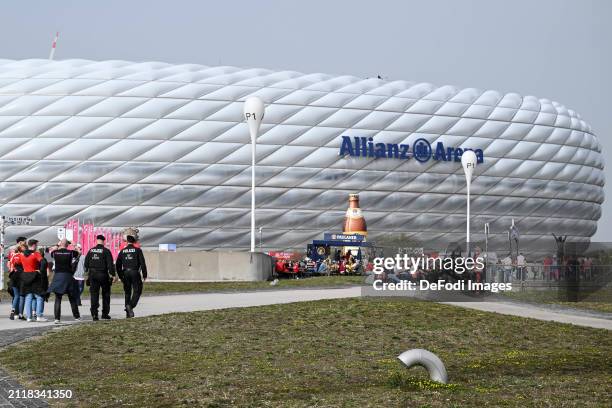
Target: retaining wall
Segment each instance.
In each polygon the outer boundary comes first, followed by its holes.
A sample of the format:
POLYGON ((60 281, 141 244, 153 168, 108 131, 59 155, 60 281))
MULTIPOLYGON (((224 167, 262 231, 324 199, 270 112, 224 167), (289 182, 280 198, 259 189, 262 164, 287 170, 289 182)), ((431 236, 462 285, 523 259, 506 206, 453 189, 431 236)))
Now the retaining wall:
POLYGON ((273 269, 273 258, 265 254, 260 253, 218 251, 187 251, 171 252, 145 251, 144 253, 147 264, 149 279, 155 281, 260 281, 268 280, 271 276, 273 269))

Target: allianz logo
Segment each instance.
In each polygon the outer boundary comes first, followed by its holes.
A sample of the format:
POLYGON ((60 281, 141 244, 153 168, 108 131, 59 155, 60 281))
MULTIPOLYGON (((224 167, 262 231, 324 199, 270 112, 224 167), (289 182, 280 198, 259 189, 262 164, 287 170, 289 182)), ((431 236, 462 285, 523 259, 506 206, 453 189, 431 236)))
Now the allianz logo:
POLYGON ((431 159, 439 161, 448 161, 461 162, 461 157, 464 151, 473 150, 476 156, 478 165, 484 162, 484 155, 482 149, 477 149, 445 146, 442 142, 438 142, 433 146, 424 138, 417 139, 412 146, 404 144, 374 142, 373 137, 358 137, 342 136, 342 143, 339 154, 341 156, 363 157, 376 158, 401 159, 408 159, 413 158, 420 162, 426 162, 431 159))

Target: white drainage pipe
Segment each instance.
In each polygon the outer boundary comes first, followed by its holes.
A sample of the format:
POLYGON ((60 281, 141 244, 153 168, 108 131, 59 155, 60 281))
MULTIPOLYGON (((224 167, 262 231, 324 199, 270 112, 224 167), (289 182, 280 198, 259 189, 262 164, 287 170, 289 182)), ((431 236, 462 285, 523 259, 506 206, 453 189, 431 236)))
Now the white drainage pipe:
POLYGON ((447 384, 448 376, 443 362, 435 354, 423 349, 412 349, 402 353, 397 357, 405 366, 409 368, 415 365, 420 365, 426 368, 432 381, 447 384))

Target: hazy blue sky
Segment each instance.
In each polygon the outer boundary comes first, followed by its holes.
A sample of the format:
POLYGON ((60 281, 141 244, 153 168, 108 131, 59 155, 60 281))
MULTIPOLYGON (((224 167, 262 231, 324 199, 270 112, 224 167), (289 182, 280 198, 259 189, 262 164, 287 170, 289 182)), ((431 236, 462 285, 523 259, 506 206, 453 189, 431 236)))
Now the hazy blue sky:
MULTIPOLYGON (((382 75, 391 79, 401 79, 516 92, 555 100, 579 112, 592 126, 602 143, 609 166, 606 171, 609 186, 612 182, 612 114, 612 0, 542 0, 354 1, 179 1, 4 1, 0 7, 1 58, 47 58, 54 31, 62 31, 55 58, 115 59, 233 65, 363 76, 382 75)), ((609 187, 596 239, 612 241, 612 198, 609 187)))

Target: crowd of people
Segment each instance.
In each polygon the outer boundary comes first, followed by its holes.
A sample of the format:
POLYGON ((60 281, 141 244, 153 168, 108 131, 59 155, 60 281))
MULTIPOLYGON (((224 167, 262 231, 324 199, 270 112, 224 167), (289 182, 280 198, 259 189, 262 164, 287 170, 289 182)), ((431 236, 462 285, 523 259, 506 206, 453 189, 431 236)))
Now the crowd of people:
MULTIPOLYGON (((489 252, 484 268, 475 267, 464 273, 462 277, 477 282, 484 281, 506 283, 516 281, 539 280, 555 281, 575 279, 587 280, 592 278, 595 272, 592 258, 585 256, 564 256, 560 262, 556 254, 539 257, 538 261, 529 262, 524 253, 518 252, 516 256, 508 255, 499 258, 495 252, 489 252)), ((365 274, 372 270, 372 262, 365 258, 355 258, 349 250, 346 254, 342 255, 337 252, 334 257, 330 256, 316 261, 306 257, 300 260, 276 260, 275 272, 279 275, 307 276, 312 275, 336 275, 365 274)), ((393 278, 415 280, 422 279, 437 278, 437 271, 420 268, 413 273, 398 269, 385 270, 385 276, 389 275, 393 278)), ((475 247, 471 254, 474 258, 486 256, 480 247, 475 247)), ((452 257, 461 256, 460 252, 454 252, 448 255, 452 257)))
POLYGON ((557 255, 546 255, 541 261, 529 263, 523 253, 519 253, 517 257, 513 257, 509 254, 502 259, 498 259, 495 253, 489 253, 488 266, 490 279, 495 280, 498 275, 503 282, 535 280, 555 281, 566 280, 571 278, 585 280, 591 279, 594 271, 593 264, 593 258, 587 257, 565 256, 560 262, 557 255))
MULTIPOLYGON (((575 279, 587 280, 593 277, 596 269, 593 265, 593 259, 586 256, 566 256, 560 261, 556 254, 539 257, 537 261, 529 261, 523 252, 519 252, 515 255, 498 256, 496 252, 488 252, 484 268, 476 267, 462 274, 462 278, 478 282, 486 281, 504 283, 533 280, 557 281, 575 279)), ((324 258, 316 260, 306 257, 296 260, 276 259, 275 264, 275 272, 277 276, 294 277, 321 275, 362 275, 372 271, 373 267, 371 260, 366 256, 355 257, 350 250, 343 254, 339 251, 324 258)), ((390 274, 392 281, 396 276, 399 280, 404 279, 413 280, 438 278, 437 271, 420 268, 412 274, 405 270, 391 269, 385 271, 385 277, 390 274)), ((484 257, 486 253, 479 247, 475 247, 470 254, 473 258, 484 257)), ((448 255, 452 258, 461 256, 461 251, 457 250, 448 255)))
POLYGON ((289 260, 277 259, 275 263, 275 273, 280 276, 292 276, 297 277, 301 276, 324 275, 328 276, 333 275, 348 275, 363 274, 364 268, 361 260, 355 257, 350 250, 344 255, 337 254, 333 259, 330 255, 323 259, 316 260, 306 257, 299 260, 289 260))
POLYGON ((17 238, 16 244, 8 250, 8 269, 9 273, 8 290, 12 297, 12 307, 9 318, 28 321, 48 322, 44 316, 45 304, 54 294, 54 320, 58 325, 61 321, 61 307, 64 294, 68 299, 73 317, 77 321, 82 320, 78 306, 82 306, 81 297, 86 285, 90 287, 91 304, 90 311, 93 320, 110 320, 110 307, 111 285, 121 279, 125 295, 125 311, 127 319, 135 316, 133 310, 137 305, 143 289, 143 282, 147 277, 147 268, 143 253, 133 236, 127 235, 115 261, 109 249, 105 247, 105 236, 100 234, 96 238, 97 244, 84 255, 80 245, 74 245, 64 238, 54 246, 39 250, 39 242, 35 239, 17 238), (102 296, 102 313, 99 317, 100 299, 100 291, 102 296))

